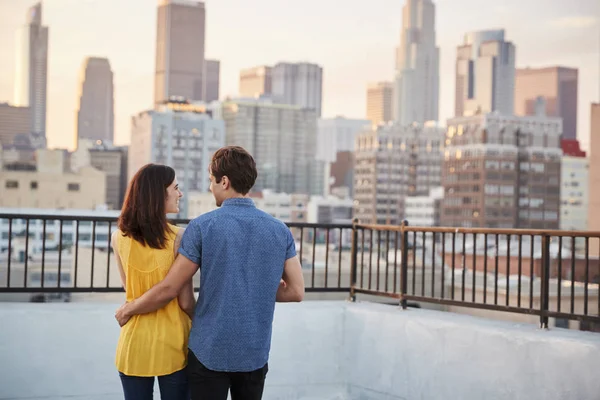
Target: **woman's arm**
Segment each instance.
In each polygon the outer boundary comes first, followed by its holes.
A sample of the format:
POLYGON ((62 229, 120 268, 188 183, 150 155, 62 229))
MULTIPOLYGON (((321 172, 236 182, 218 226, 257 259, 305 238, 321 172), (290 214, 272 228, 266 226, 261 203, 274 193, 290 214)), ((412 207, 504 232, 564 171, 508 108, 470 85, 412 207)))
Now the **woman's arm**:
POLYGON ((116 261, 118 268, 121 281, 122 285, 125 290, 126 287, 126 275, 124 271, 120 255, 118 249, 117 242, 118 236, 120 232, 121 231, 117 230, 112 233, 111 241, 111 245, 114 252, 116 261))
MULTIPOLYGON (((180 308, 192 319, 193 319, 196 303, 194 295, 193 286, 193 279, 191 279, 188 284, 186 284, 177 297, 180 308)), ((174 244, 174 256, 176 259, 178 255, 178 251, 184 231, 184 229, 180 229, 177 234, 174 244)))

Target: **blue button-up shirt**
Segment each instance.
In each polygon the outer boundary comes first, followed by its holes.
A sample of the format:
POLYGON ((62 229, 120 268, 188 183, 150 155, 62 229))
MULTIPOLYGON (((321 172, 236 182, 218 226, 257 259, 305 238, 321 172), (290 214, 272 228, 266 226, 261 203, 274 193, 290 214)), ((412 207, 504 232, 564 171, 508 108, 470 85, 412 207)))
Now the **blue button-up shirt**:
POLYGON ((200 266, 201 274, 199 296, 190 334, 189 348, 203 365, 214 371, 247 372, 261 368, 267 363, 270 349, 273 317, 277 290, 282 276, 285 261, 296 255, 294 239, 288 227, 283 223, 255 207, 254 202, 248 198, 226 199, 220 208, 202 215, 191 221, 182 238, 179 253, 200 266))

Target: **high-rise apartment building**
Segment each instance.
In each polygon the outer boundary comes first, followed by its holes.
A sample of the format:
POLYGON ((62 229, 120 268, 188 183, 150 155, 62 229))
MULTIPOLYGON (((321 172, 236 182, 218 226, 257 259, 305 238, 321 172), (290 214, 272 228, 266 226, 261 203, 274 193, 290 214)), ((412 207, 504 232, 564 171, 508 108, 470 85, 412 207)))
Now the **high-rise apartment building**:
POLYGON ((444 129, 432 123, 426 123, 425 125, 415 124, 404 126, 397 124, 375 126, 364 132, 358 138, 355 152, 354 183, 355 217, 364 223, 391 224, 399 224, 405 217, 405 198, 409 196, 427 196, 432 188, 440 186, 442 151, 444 140, 444 129))
POLYGON ((435 17, 435 4, 430 0, 407 0, 403 10, 403 17, 400 43, 396 53, 396 69, 394 103, 394 119, 402 125, 407 125, 415 122, 436 121, 438 117, 439 77, 439 49, 436 44, 435 17))
POLYGON ((448 123, 442 178, 445 193, 442 207, 441 222, 444 226, 469 227, 559 229, 561 163, 562 151, 560 144, 562 125, 560 119, 547 117, 524 117, 504 116, 497 113, 452 118, 448 123))
POLYGON ((475 32, 466 34, 462 45, 457 48, 455 100, 455 117, 497 111, 504 115, 513 115, 514 109, 515 77, 515 46, 510 42, 505 41, 505 30, 492 30, 475 32))
POLYGON ((171 102, 161 105, 154 110, 142 112, 132 118, 131 144, 129 148, 128 161, 128 171, 129 179, 145 164, 152 162, 171 166, 175 169, 180 186, 184 192, 184 196, 180 202, 180 216, 184 217, 188 215, 186 196, 188 192, 194 191, 207 192, 210 184, 208 169, 211 158, 215 151, 225 144, 225 133, 223 121, 212 118, 211 113, 202 105, 197 105, 183 102, 171 102))
POLYGON ((220 61, 216 60, 205 60, 205 64, 204 75, 205 79, 204 90, 203 98, 205 102, 215 101, 219 99, 220 85, 220 61))
POLYGON ((257 98, 264 95, 270 96, 272 92, 272 67, 268 66, 261 66, 252 68, 245 69, 240 72, 239 89, 239 93, 241 97, 257 98))
POLYGON ((545 109, 545 115, 553 117, 560 117, 563 121, 563 138, 573 140, 577 139, 578 75, 578 70, 574 68, 558 67, 516 69, 514 115, 525 116, 531 116, 536 115, 536 105, 540 98, 544 99, 545 109))
POLYGON ((324 187, 324 175, 322 164, 316 161, 317 118, 316 112, 299 106, 276 104, 267 101, 233 100, 222 103, 220 112, 227 133, 226 144, 242 146, 252 154, 257 163, 258 177, 253 191, 260 191, 267 189, 287 193, 322 194, 324 187))
POLYGON ((16 56, 15 95, 14 102, 16 106, 30 107, 30 129, 27 133, 31 132, 45 136, 46 130, 47 79, 48 57, 48 27, 42 25, 42 6, 41 1, 29 9, 27 16, 27 23, 18 30, 17 35, 16 56))
POLYGON ((322 78, 323 70, 321 66, 309 63, 282 63, 275 64, 272 70, 272 95, 274 100, 279 103, 293 105, 308 109, 315 110, 319 118, 321 115, 322 93, 322 78))
POLYGON ((85 60, 81 70, 80 79, 79 107, 77 113, 77 141, 84 139, 88 139, 94 141, 113 142, 114 138, 114 96, 113 73, 110 66, 109 60, 105 58, 90 57, 85 60))
POLYGON ((0 144, 5 146, 12 145, 14 140, 17 135, 25 134, 29 134, 31 130, 31 112, 29 107, 22 107, 10 105, 6 103, 0 103, 0 144))
POLYGON ((367 98, 366 111, 367 119, 371 121, 374 124, 386 123, 393 120, 393 101, 394 85, 390 82, 378 82, 367 85, 367 98))
POLYGON ((156 65, 155 74, 155 104, 161 104, 174 97, 195 101, 203 101, 204 87, 205 49, 205 6, 203 2, 187 0, 160 0, 157 15, 156 65))

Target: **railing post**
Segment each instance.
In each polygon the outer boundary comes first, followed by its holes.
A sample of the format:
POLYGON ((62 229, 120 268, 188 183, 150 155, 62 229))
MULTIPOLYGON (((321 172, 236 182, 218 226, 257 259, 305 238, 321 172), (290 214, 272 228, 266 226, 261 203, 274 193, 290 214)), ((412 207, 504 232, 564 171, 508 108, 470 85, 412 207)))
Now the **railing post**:
POLYGON ((358 227, 357 229, 358 219, 354 217, 352 225, 352 232, 351 255, 351 277, 350 292, 350 296, 349 300, 355 303, 356 299, 355 289, 357 280, 357 265, 358 243, 358 227))
POLYGON ((407 220, 403 220, 401 224, 401 237, 402 241, 401 246, 401 257, 400 294, 401 298, 400 305, 404 310, 407 309, 407 299, 406 299, 408 284, 408 279, 407 275, 408 269, 408 234, 405 228, 409 225, 407 220))
POLYGON ((544 329, 548 329, 548 317, 547 313, 549 310, 549 291, 550 269, 550 237, 547 233, 542 236, 542 261, 541 276, 540 321, 540 328, 544 329))

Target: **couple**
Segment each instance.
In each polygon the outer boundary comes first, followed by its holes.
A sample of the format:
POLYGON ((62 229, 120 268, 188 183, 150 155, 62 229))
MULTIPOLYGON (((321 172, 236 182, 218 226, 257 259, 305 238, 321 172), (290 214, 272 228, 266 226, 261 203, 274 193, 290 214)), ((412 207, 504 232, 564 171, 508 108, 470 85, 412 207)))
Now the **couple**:
POLYGON ((213 156, 210 166, 210 189, 219 208, 193 219, 184 231, 167 223, 166 213, 177 213, 179 200, 182 196, 173 169, 167 166, 150 164, 140 169, 131 181, 119 221, 119 230, 113 234, 113 244, 127 302, 116 311, 115 317, 122 328, 118 344, 116 361, 126 400, 151 399, 156 375, 163 400, 194 399, 226 399, 229 391, 233 399, 261 399, 267 370, 275 302, 301 302, 304 295, 304 281, 292 234, 286 225, 268 214, 257 209, 247 196, 257 177, 256 164, 251 155, 241 147, 231 146, 219 149, 213 156), (193 293, 192 278, 199 268, 202 272, 197 306, 193 293))

